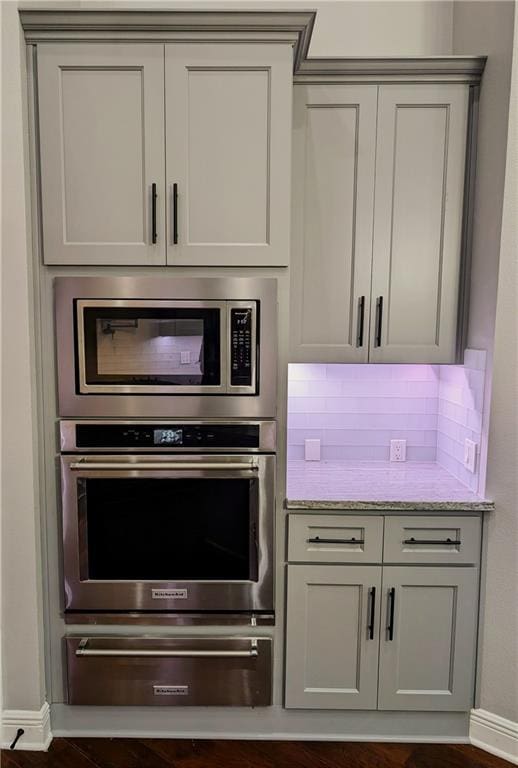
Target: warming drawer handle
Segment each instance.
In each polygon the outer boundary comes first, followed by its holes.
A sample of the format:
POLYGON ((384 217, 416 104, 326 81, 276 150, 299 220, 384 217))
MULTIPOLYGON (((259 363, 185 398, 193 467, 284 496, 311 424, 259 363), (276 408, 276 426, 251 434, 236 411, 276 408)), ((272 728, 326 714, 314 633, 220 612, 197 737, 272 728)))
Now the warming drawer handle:
POLYGON ((321 538, 318 536, 311 538, 307 539, 307 543, 326 544, 342 544, 363 545, 366 541, 363 539, 357 539, 355 538, 343 539, 321 538))
POLYGON ((257 464, 240 462, 155 462, 105 462, 81 460, 70 464, 70 469, 78 471, 85 470, 123 470, 127 471, 140 470, 161 470, 165 471, 176 470, 184 471, 201 470, 228 471, 247 471, 258 472, 259 468, 257 464))
POLYGON ((241 658, 258 657, 258 651, 257 641, 252 641, 250 649, 240 650, 214 650, 208 649, 204 650, 172 649, 113 649, 87 648, 88 639, 82 639, 74 655, 85 657, 173 657, 179 658, 184 657, 213 658, 241 658))

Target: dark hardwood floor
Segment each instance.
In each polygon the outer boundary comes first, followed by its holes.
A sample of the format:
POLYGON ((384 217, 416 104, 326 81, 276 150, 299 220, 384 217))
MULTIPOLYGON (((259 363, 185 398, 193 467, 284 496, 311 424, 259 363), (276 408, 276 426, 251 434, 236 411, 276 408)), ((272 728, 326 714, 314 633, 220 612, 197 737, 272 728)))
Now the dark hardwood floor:
POLYGON ((54 740, 48 753, 23 751, 19 748, 1 752, 1 768, 8 768, 505 768, 512 764, 471 746, 389 743, 272 742, 268 741, 213 741, 122 739, 94 739, 90 738, 62 739, 54 740))

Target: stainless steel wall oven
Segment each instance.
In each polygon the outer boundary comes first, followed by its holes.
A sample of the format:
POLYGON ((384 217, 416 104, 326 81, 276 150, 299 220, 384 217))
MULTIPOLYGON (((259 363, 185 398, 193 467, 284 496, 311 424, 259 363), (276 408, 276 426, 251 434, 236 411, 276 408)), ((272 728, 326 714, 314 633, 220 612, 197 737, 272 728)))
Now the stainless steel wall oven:
POLYGON ((272 279, 225 278, 59 277, 55 281, 57 355, 60 416, 73 418, 212 417, 274 418, 276 409, 277 342, 276 335, 276 281, 272 279))
POLYGON ((67 612, 273 613, 273 512, 275 505, 275 423, 271 421, 147 421, 65 421, 60 422, 64 551, 65 607, 67 612))

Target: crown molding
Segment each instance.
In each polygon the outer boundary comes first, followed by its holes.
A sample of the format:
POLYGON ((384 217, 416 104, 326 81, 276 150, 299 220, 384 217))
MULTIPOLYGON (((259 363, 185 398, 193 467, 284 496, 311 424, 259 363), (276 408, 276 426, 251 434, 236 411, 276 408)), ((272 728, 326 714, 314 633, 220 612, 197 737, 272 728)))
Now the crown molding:
POLYGON ((232 42, 284 42, 294 45, 294 70, 298 68, 307 55, 316 15, 315 11, 228 11, 100 10, 70 9, 51 10, 21 7, 20 17, 26 41, 32 43, 47 41, 155 41, 178 41, 187 42, 225 40, 232 42))
POLYGON ((307 58, 302 61, 295 74, 295 82, 331 82, 356 80, 360 78, 365 81, 369 77, 377 81, 390 79, 395 80, 416 78, 434 80, 449 80, 459 82, 479 82, 483 73, 487 56, 424 56, 420 57, 358 57, 336 58, 307 58))
POLYGON ((295 83, 349 82, 356 81, 396 82, 418 80, 479 83, 486 61, 486 56, 365 57, 327 58, 307 58, 317 11, 253 10, 151 10, 113 9, 56 8, 56 3, 36 6, 32 3, 20 7, 20 18, 27 43, 87 41, 122 42, 134 41, 147 42, 273 42, 291 44, 294 50, 294 65, 295 83))

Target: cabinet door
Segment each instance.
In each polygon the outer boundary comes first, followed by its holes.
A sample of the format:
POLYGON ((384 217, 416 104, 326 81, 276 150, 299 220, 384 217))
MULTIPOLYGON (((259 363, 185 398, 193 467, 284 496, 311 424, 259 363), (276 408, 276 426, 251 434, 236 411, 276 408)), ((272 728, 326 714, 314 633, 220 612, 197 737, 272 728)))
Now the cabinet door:
POLYGON ((341 709, 375 709, 377 700, 379 630, 379 599, 381 576, 381 566, 357 566, 295 565, 288 567, 286 671, 285 707, 290 708, 341 709))
POLYGON ((465 155, 468 107, 468 86, 454 84, 436 85, 380 85, 378 115, 371 320, 371 362, 428 363, 450 363, 455 361, 463 202, 465 155))
POLYGON ((387 566, 383 569, 382 624, 380 655, 380 674, 378 708, 383 710, 468 711, 473 704, 474 673, 478 594, 478 569, 472 568, 397 567, 387 566))
POLYGON ((293 175, 290 352, 292 362, 366 362, 368 354, 374 180, 376 133, 377 85, 334 85, 297 85, 294 90, 293 175))
POLYGON ((165 264, 165 202, 163 64, 164 50, 162 45, 65 44, 38 44, 38 77, 42 212, 44 262, 48 264, 99 264, 144 265, 165 264), (153 237, 152 184, 156 184, 156 237, 153 237))
POLYGON ((279 266, 288 264, 289 247, 290 150, 291 140, 292 48, 284 45, 171 44, 166 46, 166 121, 167 181, 170 207, 167 260, 169 264, 229 266, 279 266))

